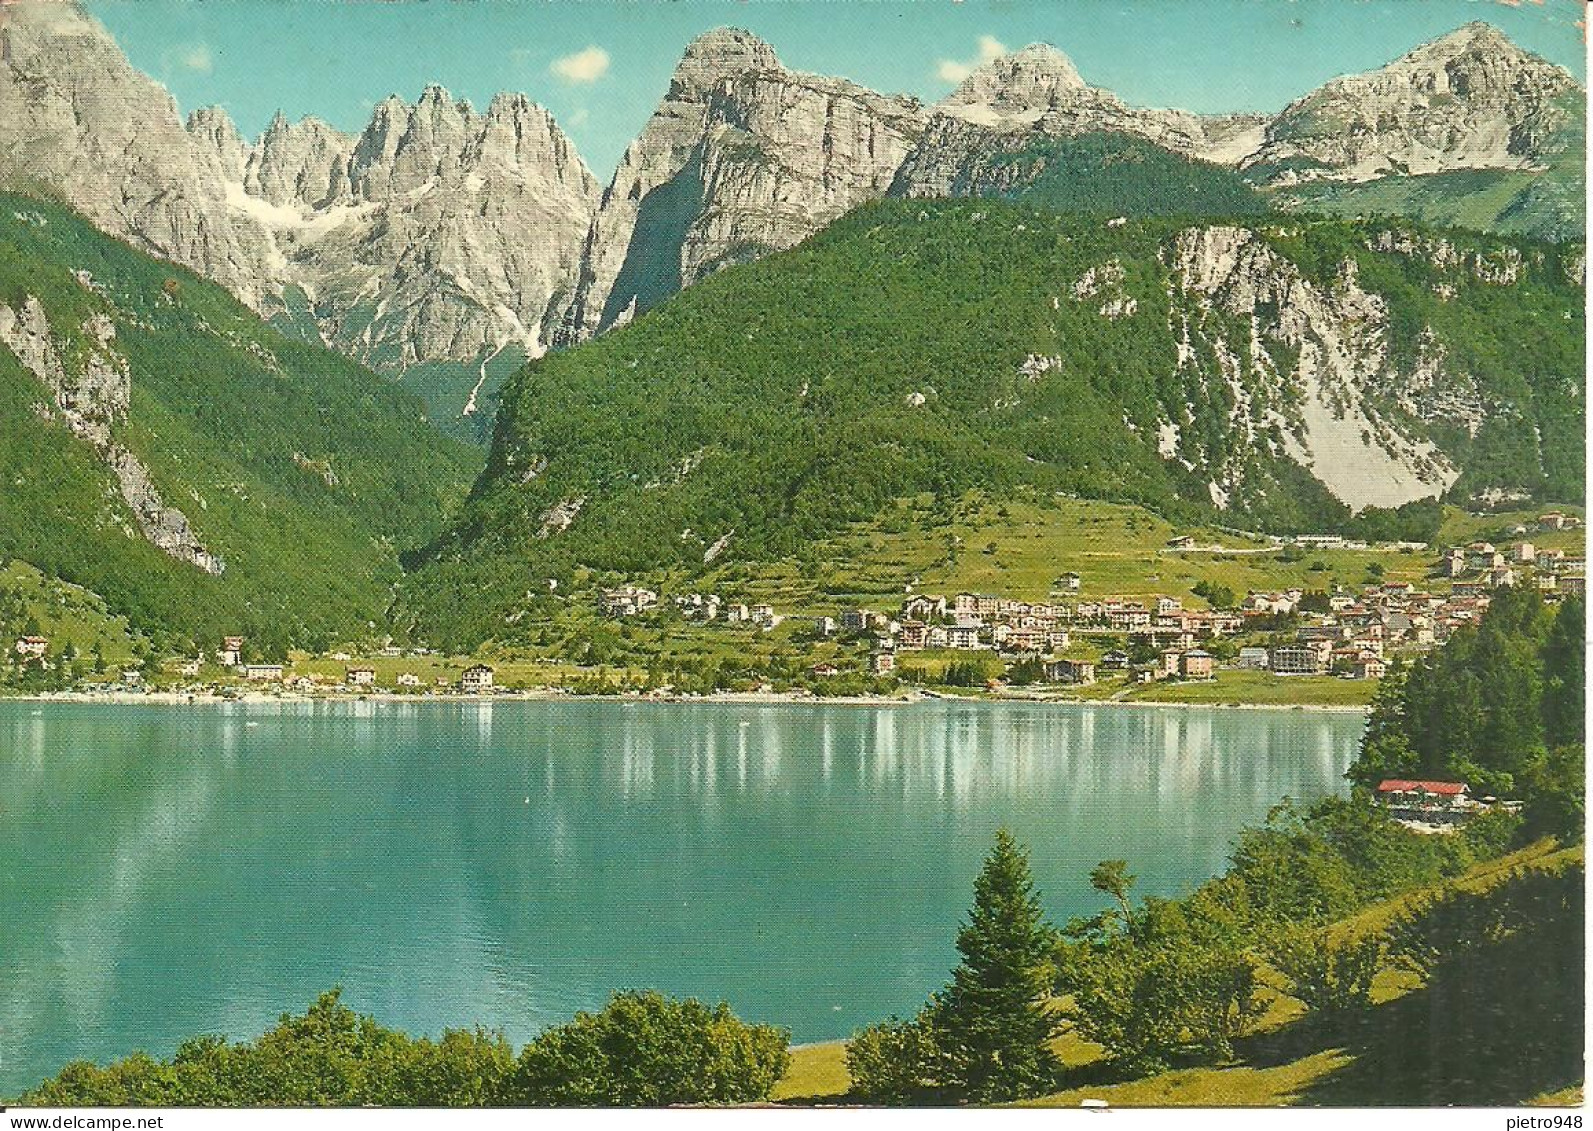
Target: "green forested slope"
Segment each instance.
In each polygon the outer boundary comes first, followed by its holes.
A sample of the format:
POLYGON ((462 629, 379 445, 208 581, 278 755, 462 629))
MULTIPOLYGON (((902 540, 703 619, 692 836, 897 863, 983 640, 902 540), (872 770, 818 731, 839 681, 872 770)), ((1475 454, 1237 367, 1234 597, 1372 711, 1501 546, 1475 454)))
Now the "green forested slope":
POLYGON ((1148 141, 1129 135, 1104 132, 1062 137, 1038 135, 1026 140, 1021 148, 998 154, 989 163, 990 178, 1011 181, 1006 189, 975 183, 965 186, 966 195, 993 196, 1063 211, 1118 215, 1240 216, 1262 214, 1270 209, 1266 198, 1233 169, 1176 155, 1148 141))
MULTIPOLYGON (((1353 528, 1350 511, 1281 450, 1282 425, 1259 422, 1270 444, 1246 444, 1231 423, 1237 404, 1208 339, 1220 332, 1246 342, 1249 326, 1220 309, 1201 310, 1197 357, 1180 372, 1168 247, 1193 221, 1154 217, 1115 224, 989 200, 891 202, 860 209, 793 251, 716 275, 603 339, 535 361, 506 387, 488 467, 452 532, 434 547, 409 585, 410 612, 426 630, 477 640, 558 581, 564 593, 583 566, 618 572, 698 568, 716 545, 716 560, 758 561, 789 554, 900 497, 929 491, 946 499, 973 488, 1004 494, 1063 492, 1142 503, 1171 516, 1277 529, 1353 528), (1080 298, 1074 289, 1087 271, 1111 261, 1123 269, 1112 293, 1080 298), (1181 420, 1192 467, 1158 451, 1158 421, 1181 420), (1219 465, 1243 481, 1225 512, 1216 510, 1208 482, 1219 465), (1113 294, 1136 301, 1134 315, 1109 319, 1096 309, 1113 294), (1043 372, 1023 371, 1030 358, 1054 359, 1043 372)), ((1470 490, 1497 484, 1573 499, 1581 494, 1581 320, 1582 290, 1565 271, 1577 249, 1517 243, 1525 265, 1516 286, 1494 286, 1412 256, 1370 250, 1381 228, 1338 221, 1245 221, 1322 292, 1332 291, 1345 259, 1357 262, 1362 285, 1387 300, 1391 358, 1407 366, 1429 326, 1453 363, 1471 373, 1492 415, 1478 432, 1403 418, 1386 388, 1389 417, 1446 445, 1470 490)), ((1452 232, 1443 235, 1462 251, 1500 249, 1502 241, 1452 232)), ((1257 397, 1266 375, 1247 363, 1237 380, 1257 397)))
POLYGON ((51 338, 69 370, 89 348, 83 326, 93 315, 107 315, 115 325, 114 351, 126 359, 131 379, 131 409, 112 434, 148 467, 166 503, 184 511, 204 545, 227 563, 219 578, 167 556, 142 537, 109 469, 91 446, 48 415, 52 394, 6 347, 0 353, 0 557, 16 557, 98 593, 139 626, 189 638, 243 631, 266 649, 363 629, 386 610, 400 550, 430 538, 462 494, 472 467, 467 450, 427 425, 420 403, 353 363, 317 345, 284 339, 214 284, 117 243, 62 208, 10 195, 0 197, 0 302, 16 310, 35 297, 48 313, 51 338))

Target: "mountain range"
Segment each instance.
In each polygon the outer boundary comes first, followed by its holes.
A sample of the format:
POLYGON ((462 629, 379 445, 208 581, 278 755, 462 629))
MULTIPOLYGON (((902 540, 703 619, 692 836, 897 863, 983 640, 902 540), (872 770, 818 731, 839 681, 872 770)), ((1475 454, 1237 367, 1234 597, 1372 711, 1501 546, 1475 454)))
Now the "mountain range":
POLYGON ((550 115, 521 94, 498 94, 482 112, 433 85, 413 103, 389 96, 356 136, 314 118, 274 120, 257 140, 245 140, 220 108, 198 108, 184 120, 164 88, 132 67, 108 33, 73 4, 26 0, 0 9, 0 101, 18 110, 0 119, 0 183, 66 202, 108 232, 217 281, 266 318, 407 383, 427 400, 433 420, 466 436, 486 437, 500 384, 526 360, 592 338, 720 269, 793 246, 859 205, 882 197, 1004 196, 1101 172, 1099 147, 1075 142, 1105 137, 1153 160, 1179 159, 1200 177, 1227 176, 1223 203, 1254 189, 1268 205, 1348 213, 1403 212, 1551 238, 1581 237, 1586 94, 1569 73, 1519 48, 1487 23, 1471 23, 1369 74, 1337 78, 1272 115, 1213 115, 1136 107, 1086 82, 1061 50, 1039 43, 985 64, 936 105, 784 68, 771 45, 742 30, 713 30, 689 44, 662 101, 603 188, 550 115))
POLYGON ((242 631, 271 651, 382 631, 465 650, 543 622, 541 606, 605 579, 676 577, 784 562, 906 500, 1092 498, 1139 504, 1175 521, 1255 529, 1427 534, 1440 498, 1467 503, 1581 500, 1584 479, 1585 93, 1567 72, 1519 49, 1487 24, 1470 24, 1370 74, 1335 79, 1270 117, 1140 108, 1088 83, 1056 48, 1037 44, 985 64, 935 106, 784 68, 770 44, 734 28, 708 32, 689 45, 660 104, 604 188, 545 109, 507 92, 479 110, 433 85, 415 102, 385 98, 359 135, 279 115, 251 142, 214 106, 187 115, 76 4, 23 0, 0 12, 0 553, 95 592, 148 637, 194 641, 242 631))

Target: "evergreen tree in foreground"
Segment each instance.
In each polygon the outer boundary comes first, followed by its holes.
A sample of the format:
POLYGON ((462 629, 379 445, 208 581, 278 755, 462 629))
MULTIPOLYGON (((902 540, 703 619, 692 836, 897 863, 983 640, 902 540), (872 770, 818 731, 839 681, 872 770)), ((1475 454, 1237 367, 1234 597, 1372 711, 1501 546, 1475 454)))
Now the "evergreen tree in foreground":
POLYGON ((991 1102, 1046 1092, 1059 1065, 1049 1045, 1058 1023, 1049 1007, 1053 930, 1045 923, 1031 876, 1027 854, 1006 830, 1001 830, 976 882, 973 908, 956 941, 962 960, 931 1009, 948 1085, 970 1102, 991 1102))

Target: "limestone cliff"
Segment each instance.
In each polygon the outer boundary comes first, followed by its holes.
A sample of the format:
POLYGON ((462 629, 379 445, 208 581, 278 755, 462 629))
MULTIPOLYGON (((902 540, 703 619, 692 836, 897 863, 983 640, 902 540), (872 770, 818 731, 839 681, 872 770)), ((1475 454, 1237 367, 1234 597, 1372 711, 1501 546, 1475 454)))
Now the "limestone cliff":
POLYGON ((723 28, 700 37, 688 47, 661 105, 624 155, 588 232, 579 280, 563 336, 571 341, 621 322, 720 267, 793 245, 855 206, 884 194, 922 129, 924 114, 917 100, 881 95, 847 81, 797 73, 783 68, 770 45, 744 31, 723 28))
POLYGON ((55 411, 73 433, 92 446, 116 478, 123 497, 144 537, 167 554, 212 574, 222 574, 226 564, 204 546, 181 511, 166 504, 143 463, 114 437, 113 428, 125 421, 131 397, 131 381, 127 362, 114 350, 115 326, 109 318, 96 314, 80 330, 81 346, 69 359, 57 346, 44 306, 35 295, 27 295, 17 310, 0 303, 0 340, 52 395, 55 411))
MULTIPOLYGON (((1384 408, 1385 393, 1416 386, 1422 375, 1398 372, 1390 361, 1388 308, 1384 299, 1361 288, 1354 261, 1346 260, 1330 286, 1313 282, 1251 229, 1214 225, 1183 231, 1168 252, 1174 282, 1170 320, 1179 343, 1178 368, 1188 383, 1218 382, 1227 387, 1202 400, 1231 403, 1230 426, 1244 441, 1236 450, 1243 452, 1259 444, 1292 457, 1355 511, 1368 506, 1391 507, 1442 493, 1459 475, 1449 460, 1399 413, 1384 408), (1232 332, 1234 318, 1249 329, 1241 337, 1232 332)), ((1185 423, 1180 406, 1173 406, 1167 425, 1175 439, 1163 453, 1195 463, 1209 462, 1179 435, 1185 423)), ((1214 499, 1226 494, 1236 485, 1219 474, 1213 481, 1214 499)))
POLYGON ((265 232, 246 217, 235 216, 228 206, 223 162, 217 148, 194 147, 184 130, 171 96, 156 82, 134 69, 104 28, 71 4, 36 1, 0 6, 0 183, 22 191, 41 190, 61 196, 98 226, 154 254, 184 264, 223 284, 256 306, 274 285, 265 232))

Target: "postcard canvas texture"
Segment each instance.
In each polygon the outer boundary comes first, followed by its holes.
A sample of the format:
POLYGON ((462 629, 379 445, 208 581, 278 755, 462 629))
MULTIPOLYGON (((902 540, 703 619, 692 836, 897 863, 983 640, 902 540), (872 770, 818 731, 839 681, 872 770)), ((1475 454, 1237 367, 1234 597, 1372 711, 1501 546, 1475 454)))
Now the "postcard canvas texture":
POLYGON ((1586 53, 1582 5, 1548 2, 555 2, 0 0, 0 1098, 26 1108, 882 1106, 1580 1106, 1583 1085, 1586 53))

